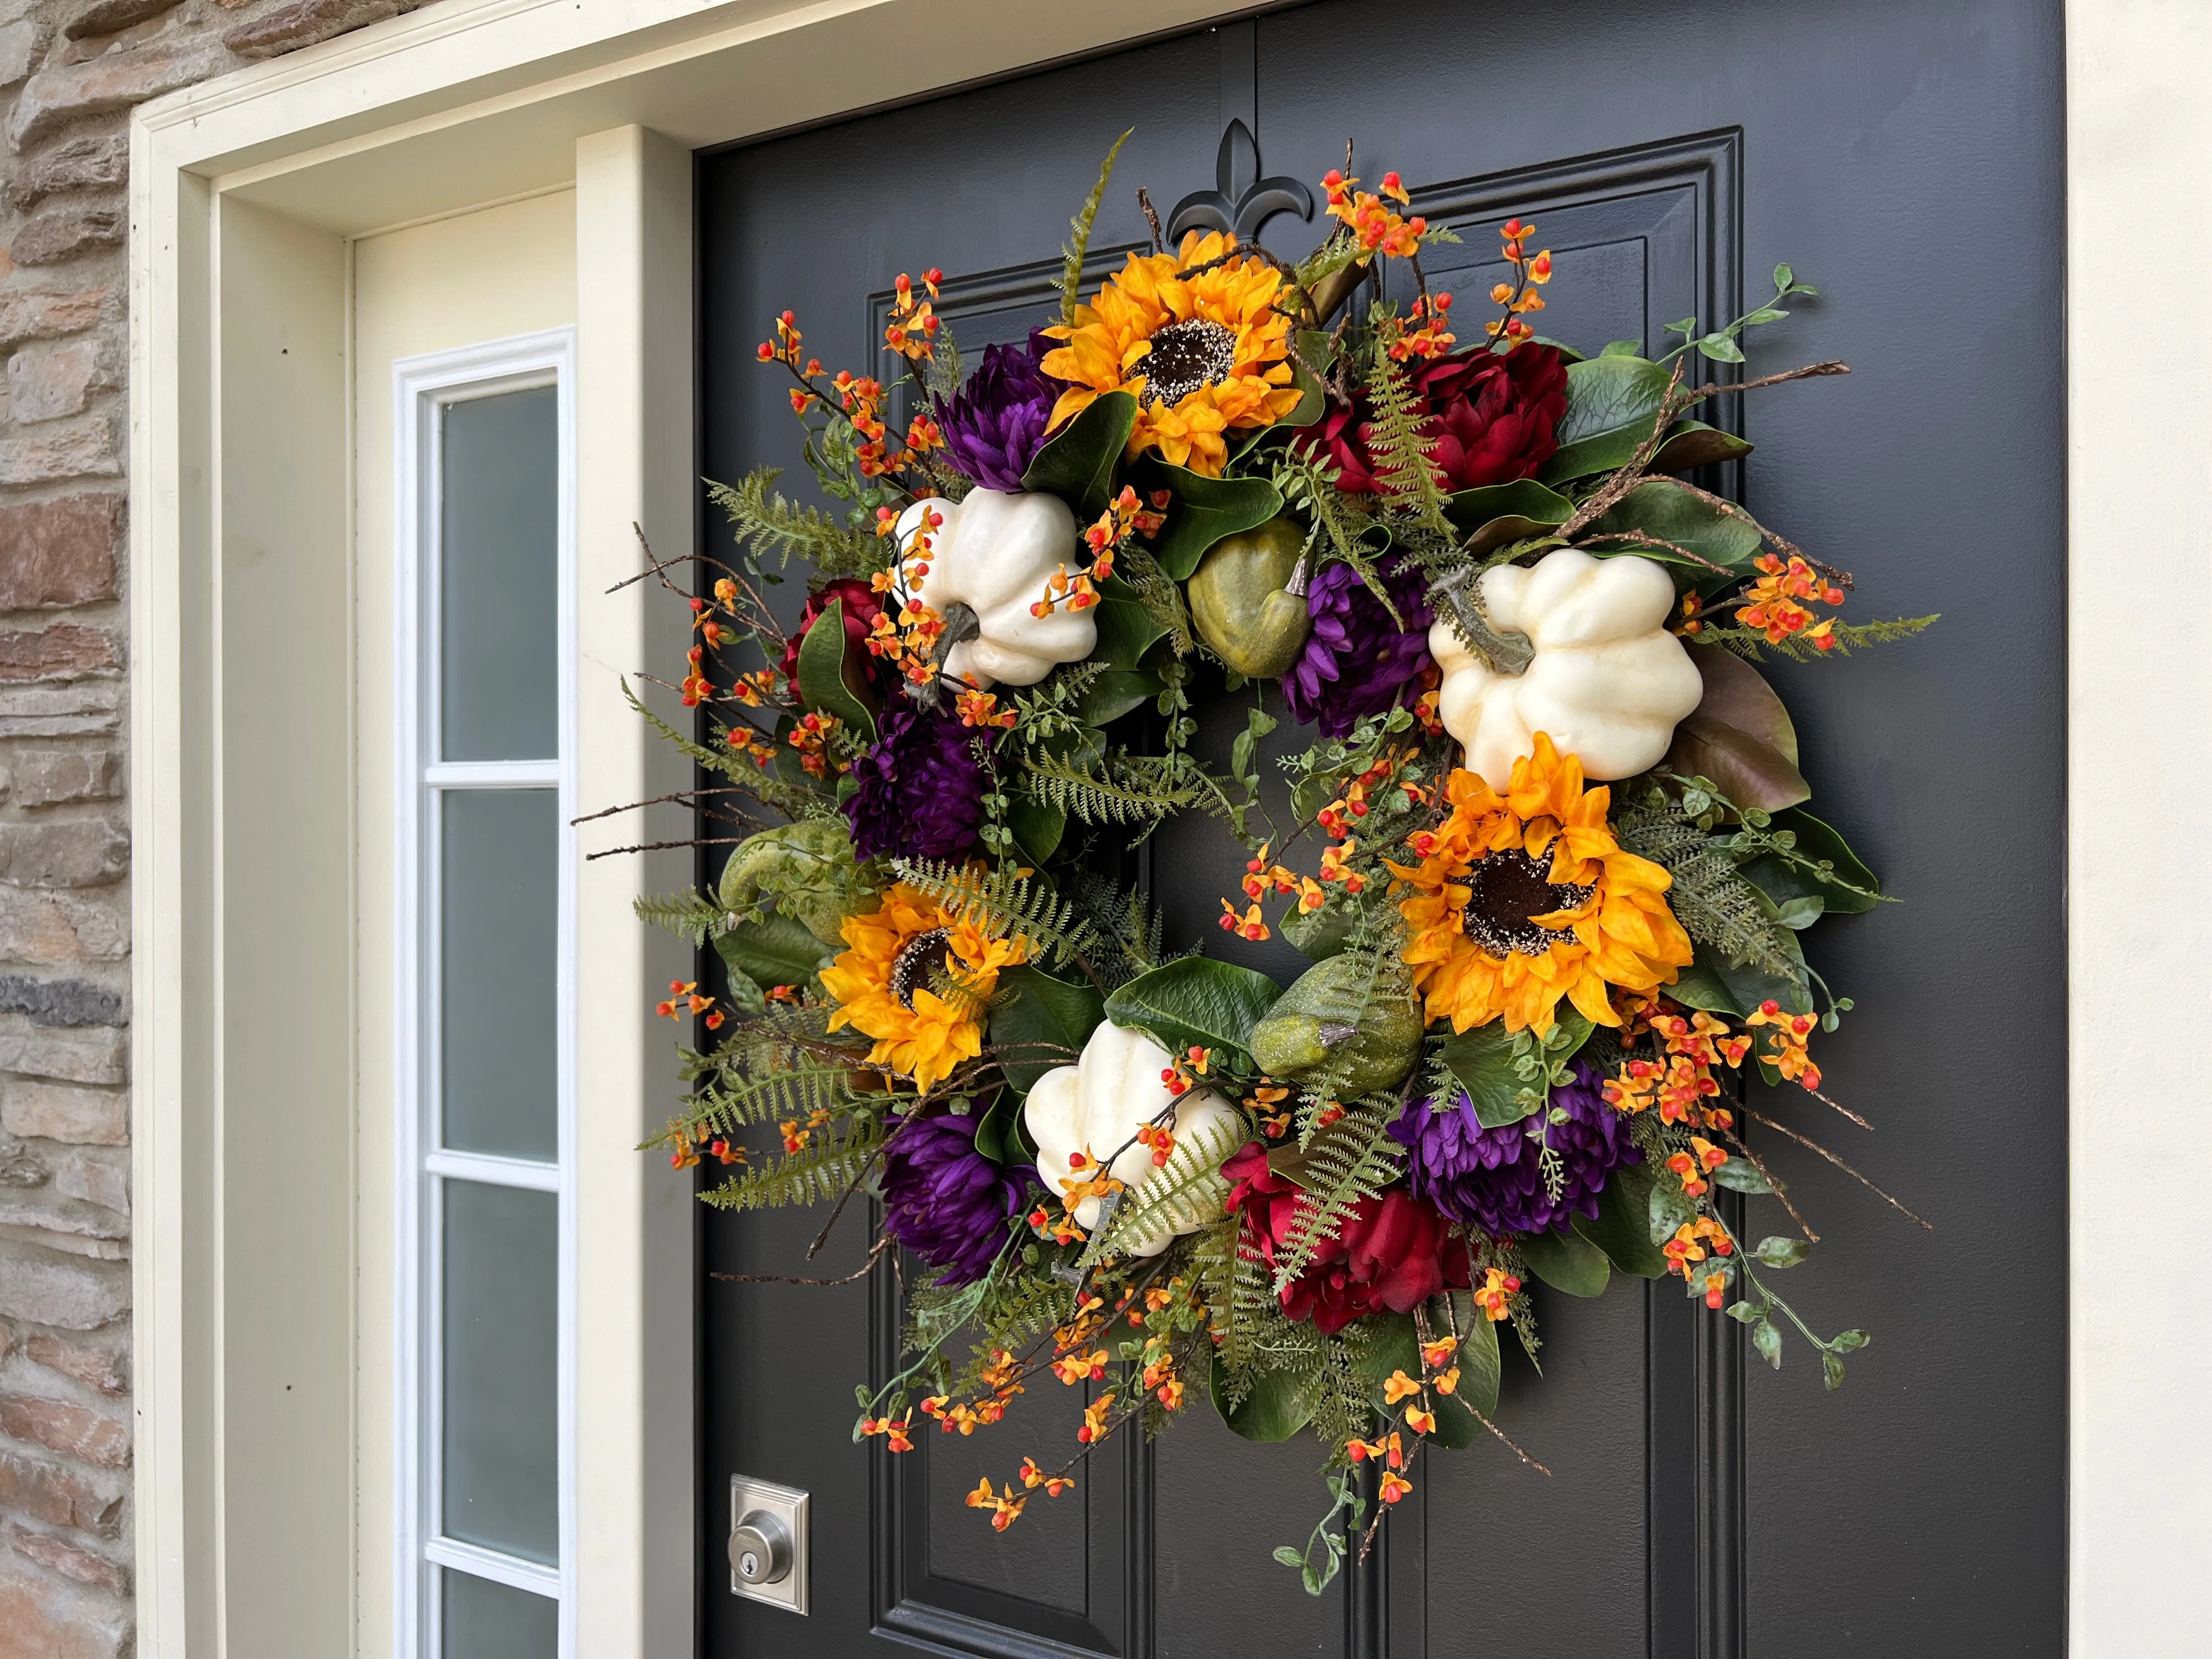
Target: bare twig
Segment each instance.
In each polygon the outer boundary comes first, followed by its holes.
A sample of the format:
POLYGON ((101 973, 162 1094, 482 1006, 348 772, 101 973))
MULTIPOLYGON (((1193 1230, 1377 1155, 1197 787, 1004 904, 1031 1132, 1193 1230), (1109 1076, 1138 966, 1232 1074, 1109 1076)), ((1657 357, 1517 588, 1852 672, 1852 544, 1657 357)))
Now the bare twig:
POLYGON ((833 1286, 853 1283, 866 1275, 894 1241, 888 1233, 880 1237, 860 1267, 854 1273, 840 1278, 823 1279, 778 1275, 757 1275, 710 1272, 709 1278, 720 1281, 751 1284, 781 1284, 811 1286, 833 1286))
POLYGON ((1868 1179, 1836 1155, 1807 1137, 1747 1107, 1747 1115, 1764 1126, 1773 1129, 1813 1151, 1866 1187, 1916 1224, 1932 1232, 1934 1225, 1868 1179))
POLYGON ((1136 189, 1136 196, 1150 230, 1156 253, 1164 253, 1166 250, 1164 236, 1160 220, 1144 186, 1139 185, 1136 189))
POLYGON ((689 799, 705 795, 750 793, 738 786, 723 786, 691 790, 686 790, 622 805, 615 806, 573 818, 568 822, 573 826, 655 805, 689 799))
POLYGON ((1820 1237, 1789 1199, 1783 1185, 1774 1176, 1755 1151, 1731 1131, 1721 1130, 1722 1137, 1752 1164, 1808 1241, 1820 1243, 1820 1237))
POLYGON ((586 855, 586 861, 625 854, 649 851, 734 844, 750 838, 745 836, 723 837, 662 841, 611 848, 586 855))

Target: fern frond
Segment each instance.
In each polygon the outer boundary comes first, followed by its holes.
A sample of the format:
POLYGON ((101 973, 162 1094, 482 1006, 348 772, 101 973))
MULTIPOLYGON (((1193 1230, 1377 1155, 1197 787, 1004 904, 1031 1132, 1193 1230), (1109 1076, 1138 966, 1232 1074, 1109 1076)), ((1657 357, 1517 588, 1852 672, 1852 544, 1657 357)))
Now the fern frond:
POLYGON ((1919 618, 1901 618, 1863 623, 1835 623, 1827 637, 1833 641, 1830 648, 1823 651, 1801 635, 1791 635, 1778 642, 1769 641, 1763 631, 1742 627, 1705 629, 1698 637, 1698 643, 1717 643, 1753 662, 1762 662, 1765 650, 1773 650, 1786 658, 1801 662, 1850 655, 1853 651, 1915 636, 1940 619, 1940 613, 1919 618))
POLYGON ((981 927, 999 937, 1025 939, 1030 958, 1055 963, 1085 957, 1098 943, 1095 929, 1075 904, 1026 875, 1006 866, 985 872, 941 860, 896 860, 893 866, 900 879, 935 902, 949 917, 981 927))
POLYGON ((1167 574, 1146 547, 1133 541, 1122 548, 1117 560, 1116 572, 1131 588, 1152 619, 1168 634, 1172 651, 1177 658, 1188 657, 1195 647, 1193 626, 1181 586, 1167 574))
POLYGON ((643 921, 686 939, 696 947, 703 944, 708 935, 720 926, 725 915, 720 907, 703 894, 689 890, 675 894, 641 896, 633 900, 634 913, 643 921))
POLYGON ((1073 325, 1090 238, 1120 149, 1134 131, 1133 126, 1117 138, 1104 160, 1096 185, 1071 222, 1071 240, 1063 248, 1063 271, 1058 285, 1061 296, 1061 323, 1073 325))
POLYGON ((1445 499, 1434 459, 1437 441, 1424 431, 1427 416, 1401 364, 1379 351, 1364 383, 1374 417, 1366 440, 1376 462, 1375 477, 1386 502, 1449 536, 1449 524, 1444 514, 1445 499))
POLYGON ((1364 1200, 1376 1197, 1401 1172, 1401 1151, 1387 1130, 1401 1105, 1395 1097, 1370 1095, 1352 1103, 1328 1135, 1316 1139, 1307 1166, 1310 1185, 1295 1206, 1290 1226, 1279 1243, 1273 1287, 1278 1296, 1305 1271, 1319 1245, 1337 1236, 1353 1209, 1364 1200))
POLYGON ((620 682, 622 691, 632 708, 659 736, 698 765, 737 784, 763 804, 794 818, 817 816, 835 807, 828 798, 792 785, 726 750, 718 752, 684 734, 649 708, 624 679, 620 682))
POLYGON ((772 1121, 805 1121, 817 1110, 843 1115, 852 1108, 849 1067, 816 1061, 790 1062, 711 1087, 693 1097, 694 1111, 689 1120, 696 1140, 706 1133, 732 1134, 741 1127, 772 1121))
POLYGON ((1066 757, 1041 756, 1032 763, 1027 782, 1033 799, 1090 824, 1144 825, 1146 833, 1179 809, 1208 804, 1208 791, 1194 767, 1177 775, 1164 757, 1133 756, 1118 750, 1107 757, 1079 760, 1066 757))
POLYGON ((1661 794, 1661 805, 1638 805, 1616 816, 1613 825, 1622 847, 1666 868, 1674 880, 1665 897, 1679 921, 1693 939, 1723 953, 1731 963, 1747 963, 1767 973, 1791 980, 1799 977, 1798 963, 1786 929, 1771 919, 1758 890, 1740 873, 1732 854, 1714 844, 1698 826, 1672 810, 1671 799, 1661 794))
POLYGON ((819 1129, 805 1146, 769 1166, 736 1176, 702 1195, 705 1201, 724 1210, 742 1211, 809 1204, 836 1199, 861 1178, 889 1139, 889 1130, 878 1121, 854 1121, 848 1133, 839 1139, 819 1129))
POLYGON ((1312 1426, 1317 1437, 1334 1449, 1342 1448, 1348 1440, 1370 1437, 1376 1415, 1365 1382, 1356 1366, 1354 1351, 1343 1335, 1327 1339, 1318 1376, 1321 1387, 1312 1426))
POLYGON ((1126 1254, 1132 1245, 1164 1232, 1182 1232, 1220 1212, 1230 1188, 1218 1166, 1242 1145, 1245 1132, 1241 1121, 1231 1118, 1177 1143, 1166 1166, 1129 1193, 1108 1224, 1097 1230, 1078 1266, 1085 1269, 1107 1256, 1126 1254))
POLYGON ((786 568, 794 555, 811 562, 818 574, 826 577, 865 575, 879 568, 884 560, 880 545, 872 535, 845 526, 830 514, 791 501, 771 489, 781 469, 764 466, 751 471, 734 487, 708 480, 708 496, 729 518, 736 540, 757 559, 773 552, 786 568))

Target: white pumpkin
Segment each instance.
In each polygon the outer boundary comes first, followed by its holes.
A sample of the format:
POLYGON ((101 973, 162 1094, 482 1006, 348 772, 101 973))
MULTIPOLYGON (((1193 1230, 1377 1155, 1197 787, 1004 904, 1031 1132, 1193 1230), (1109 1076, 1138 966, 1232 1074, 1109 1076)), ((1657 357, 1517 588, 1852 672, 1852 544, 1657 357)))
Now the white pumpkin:
POLYGON ((1547 732, 1560 753, 1578 756, 1586 778, 1601 781, 1633 776, 1656 763, 1669 748, 1675 724, 1695 709, 1703 696, 1703 680, 1678 639, 1664 629, 1675 605, 1675 587, 1663 566, 1635 555, 1601 558, 1566 547, 1547 554, 1532 567, 1501 566, 1485 573, 1479 586, 1484 611, 1493 629, 1525 634, 1535 653, 1522 673, 1500 674, 1467 647, 1448 619, 1438 619, 1430 632, 1430 649, 1443 672, 1439 713, 1446 729, 1465 746, 1467 766, 1496 790, 1508 787, 1514 762, 1533 753, 1534 733, 1547 732))
MULTIPOLYGON (((1121 1202, 1141 1202, 1140 1189, 1149 1180, 1191 1173, 1200 1157, 1212 1152, 1214 1162, 1233 1148, 1241 1127, 1235 1110, 1211 1089, 1193 1088, 1178 1098, 1170 1094, 1160 1075, 1170 1063, 1170 1054, 1145 1032, 1103 1022, 1093 1030, 1077 1064, 1054 1068, 1035 1083, 1024 1105, 1024 1121, 1039 1151, 1036 1168, 1051 1194, 1064 1198, 1066 1182, 1076 1178, 1070 1155, 1112 1159, 1109 1172, 1128 1189, 1121 1202), (1138 1130, 1173 1105, 1176 1145, 1165 1166, 1154 1164, 1152 1147, 1133 1140, 1138 1130)), ((1140 1258, 1158 1255, 1177 1234, 1195 1231, 1212 1217, 1193 1213, 1183 1226, 1163 1226, 1126 1243, 1127 1254, 1140 1258)), ((1091 1194, 1073 1206, 1074 1220, 1087 1229, 1097 1225, 1102 1200, 1091 1194)))
POLYGON ((1095 615, 1060 605, 1042 618, 1030 613, 1056 570, 1077 561, 1079 538, 1073 513, 1059 497, 1044 493, 1005 493, 977 488, 958 503, 934 498, 909 505, 896 522, 896 537, 909 559, 921 550, 910 542, 926 511, 939 514, 944 523, 928 536, 927 572, 920 583, 918 598, 941 615, 960 604, 974 612, 981 633, 953 646, 944 661, 944 671, 955 679, 971 675, 979 686, 1036 684, 1057 665, 1089 657, 1097 639, 1095 615))

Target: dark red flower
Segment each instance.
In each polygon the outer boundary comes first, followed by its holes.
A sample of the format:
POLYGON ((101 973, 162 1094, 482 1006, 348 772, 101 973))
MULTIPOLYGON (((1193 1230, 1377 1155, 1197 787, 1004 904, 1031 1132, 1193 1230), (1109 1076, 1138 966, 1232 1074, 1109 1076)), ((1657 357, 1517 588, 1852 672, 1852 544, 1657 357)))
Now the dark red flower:
MULTIPOLYGON (((1305 1270, 1280 1294, 1282 1310, 1293 1321, 1310 1320, 1322 1334, 1335 1333, 1357 1318, 1380 1312, 1405 1313, 1447 1288, 1467 1288, 1469 1281, 1466 1247, 1449 1235, 1449 1225, 1433 1207, 1399 1187, 1359 1203, 1336 1237, 1320 1244, 1305 1270)), ((1268 1167, 1266 1147, 1254 1141, 1223 1164, 1222 1173, 1233 1183, 1226 1207, 1243 1215, 1246 1237, 1271 1264, 1291 1227, 1302 1190, 1268 1167)))
MULTIPOLYGON (((1554 347, 1528 342, 1501 356, 1482 349, 1419 362, 1409 370, 1413 389, 1429 412, 1423 430, 1437 445, 1432 459, 1449 492, 1531 477, 1558 449, 1553 428, 1565 410, 1566 368, 1554 347)), ((1339 487, 1350 493, 1378 493, 1366 440, 1370 426, 1364 399, 1352 409, 1333 405, 1316 428, 1320 447, 1340 466, 1339 487)))
POLYGON ((792 683, 795 695, 799 653, 806 633, 834 599, 843 601, 842 620, 848 642, 847 661, 859 661, 869 682, 880 691, 889 690, 896 680, 888 659, 877 659, 867 653, 865 644, 875 619, 884 608, 867 580, 849 578, 830 580, 809 597, 796 629, 790 635, 780 667, 784 677, 792 683))

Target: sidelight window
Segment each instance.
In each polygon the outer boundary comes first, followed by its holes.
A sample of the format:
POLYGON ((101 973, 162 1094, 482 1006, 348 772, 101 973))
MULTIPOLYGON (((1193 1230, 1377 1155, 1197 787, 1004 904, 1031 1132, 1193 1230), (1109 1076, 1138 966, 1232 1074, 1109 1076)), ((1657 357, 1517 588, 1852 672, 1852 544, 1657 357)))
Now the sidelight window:
POLYGON ((572 705, 573 342, 565 331, 398 363, 399 871, 399 1659, 563 1659, 573 1651, 574 1474, 573 890, 570 850, 574 763, 572 705))

